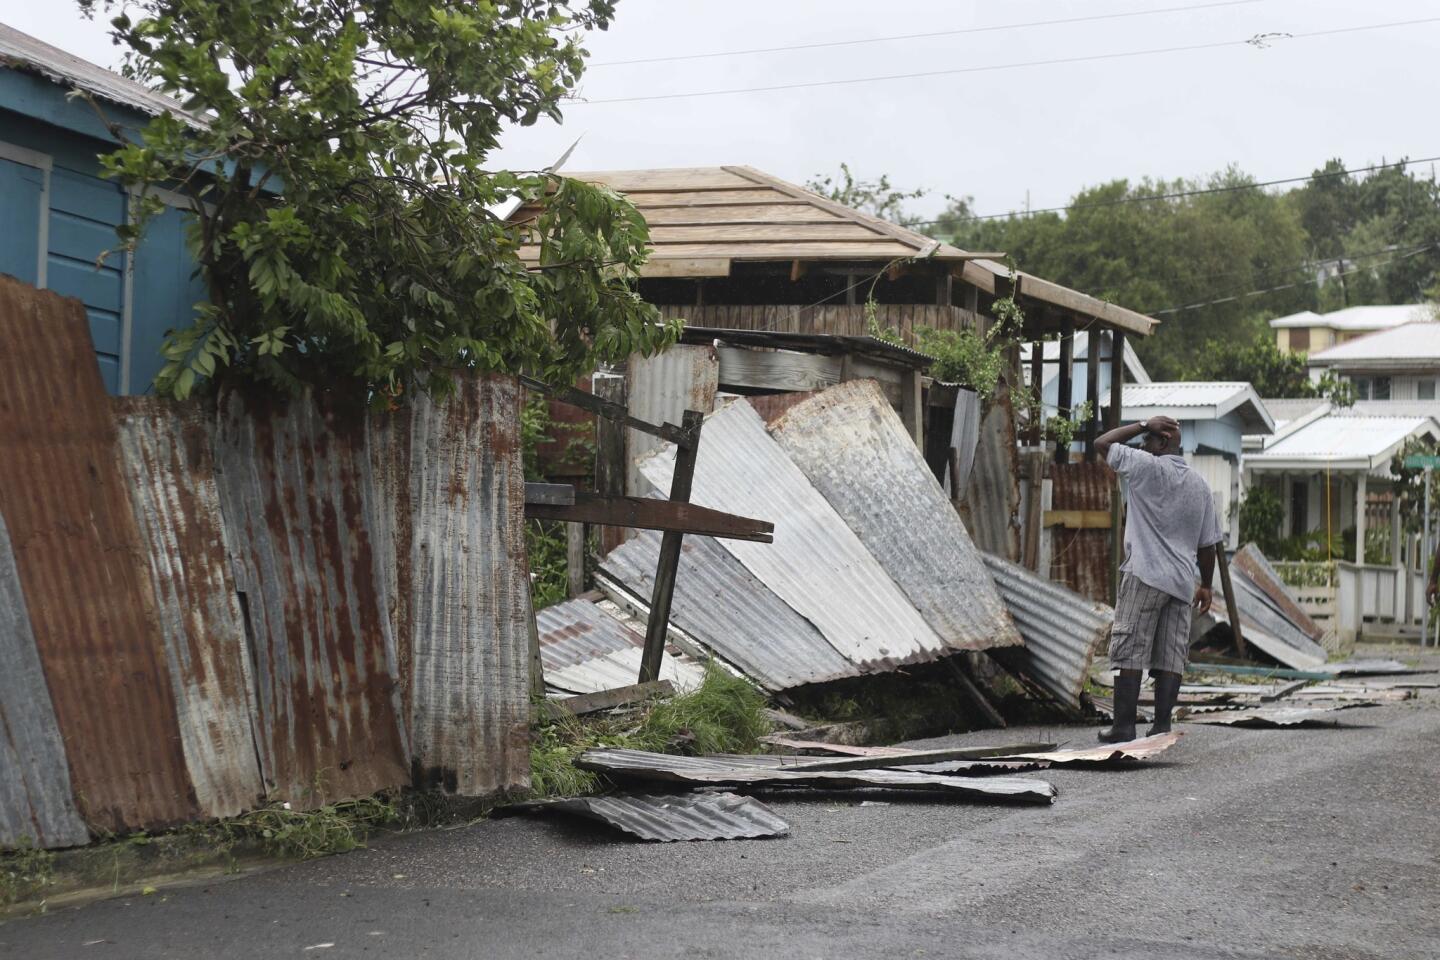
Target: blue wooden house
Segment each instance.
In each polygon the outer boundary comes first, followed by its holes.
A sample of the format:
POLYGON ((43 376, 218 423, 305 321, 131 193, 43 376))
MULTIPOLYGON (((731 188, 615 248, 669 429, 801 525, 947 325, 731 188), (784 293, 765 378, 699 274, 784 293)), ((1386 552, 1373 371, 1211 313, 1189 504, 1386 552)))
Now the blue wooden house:
POLYGON ((133 137, 152 117, 166 111, 189 118, 175 101, 0 23, 0 239, 0 272, 84 302, 102 378, 112 393, 145 393, 163 363, 159 351, 166 330, 186 325, 205 293, 184 242, 189 199, 162 192, 167 210, 151 223, 135 254, 107 253, 119 245, 114 229, 130 215, 131 197, 116 182, 102 178, 98 157, 118 145, 95 108, 133 137), (94 98, 95 104, 69 94, 78 88, 94 98))

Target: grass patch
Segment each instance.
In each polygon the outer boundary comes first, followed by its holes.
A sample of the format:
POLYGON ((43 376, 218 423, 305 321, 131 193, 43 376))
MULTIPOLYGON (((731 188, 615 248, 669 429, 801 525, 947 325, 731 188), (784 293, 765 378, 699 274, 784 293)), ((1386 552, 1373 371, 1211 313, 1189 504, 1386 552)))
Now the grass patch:
POLYGON ((227 848, 239 845, 255 845, 268 855, 290 859, 309 859, 363 847, 364 841, 374 830, 396 822, 401 815, 394 801, 382 795, 327 804, 314 809, 296 810, 283 805, 268 806, 210 825, 211 830, 217 832, 227 848))
POLYGON ((602 747, 623 748, 688 755, 707 753, 751 753, 760 750, 760 739, 774 729, 765 714, 765 696, 746 680, 733 675, 711 662, 698 689, 644 706, 638 712, 582 718, 568 717, 545 722, 537 729, 531 749, 531 798, 587 795, 610 787, 605 777, 574 767, 573 760, 587 749, 602 747))
POLYGON ((27 837, 18 848, 0 853, 0 905, 8 906, 24 900, 33 899, 53 882, 55 855, 49 851, 35 847, 27 837))

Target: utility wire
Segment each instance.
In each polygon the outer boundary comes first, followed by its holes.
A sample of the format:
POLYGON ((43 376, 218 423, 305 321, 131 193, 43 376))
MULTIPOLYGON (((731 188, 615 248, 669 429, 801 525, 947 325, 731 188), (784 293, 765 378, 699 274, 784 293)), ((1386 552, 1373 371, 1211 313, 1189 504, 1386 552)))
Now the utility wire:
POLYGON ((643 58, 600 62, 587 65, 587 69, 606 67, 686 61, 848 46, 1004 31, 1028 28, 1111 20, 1253 4, 1266 0, 1223 0, 1223 1, 1136 11, 1023 22, 921 33, 817 42, 761 48, 643 58))
POLYGON ((959 223, 1015 217, 1024 217, 1042 213, 1065 212, 1096 207, 1109 207, 1128 203, 1149 202, 1250 190, 1265 187, 1327 179, 1429 162, 1440 161, 1440 156, 1378 164, 1362 167, 1223 187, 1206 188, 1135 197, 1125 197, 1023 211, 963 217, 943 217, 930 220, 907 220, 903 225, 911 227, 950 223, 959 223))
POLYGON ((1440 22, 1440 16, 1292 34, 1259 34, 1243 39, 1075 57, 1069 57, 901 74, 828 80, 818 80, 765 86, 599 99, 571 98, 567 101, 574 105, 594 105, 662 101, 720 96, 936 77, 1122 59, 1251 45, 1262 49, 1282 40, 1297 40, 1440 22))

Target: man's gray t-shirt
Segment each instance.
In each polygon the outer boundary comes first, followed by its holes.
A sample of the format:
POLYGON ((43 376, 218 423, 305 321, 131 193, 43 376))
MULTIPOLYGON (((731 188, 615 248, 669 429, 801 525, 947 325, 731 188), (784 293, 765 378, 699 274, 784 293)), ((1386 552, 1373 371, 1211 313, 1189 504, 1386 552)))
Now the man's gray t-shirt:
POLYGON ((1125 534, 1126 558, 1120 569, 1148 585, 1187 602, 1193 598, 1198 577, 1196 551, 1223 539, 1207 483, 1178 455, 1154 456, 1140 449, 1116 443, 1110 447, 1106 461, 1127 482, 1128 506, 1125 534))

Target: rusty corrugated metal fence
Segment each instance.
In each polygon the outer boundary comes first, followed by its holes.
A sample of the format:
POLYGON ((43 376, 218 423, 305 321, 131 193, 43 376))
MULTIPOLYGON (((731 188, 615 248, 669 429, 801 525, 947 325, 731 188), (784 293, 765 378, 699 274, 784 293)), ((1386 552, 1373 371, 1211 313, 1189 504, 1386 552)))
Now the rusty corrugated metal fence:
POLYGON ((77 845, 95 830, 119 832, 229 815, 275 800, 306 806, 416 782, 474 796, 528 783, 528 592, 524 545, 518 385, 502 375, 460 378, 453 396, 380 414, 309 393, 276 400, 229 392, 214 406, 106 396, 94 361, 83 306, 0 276, 0 570, 0 825, 0 844, 77 845))

